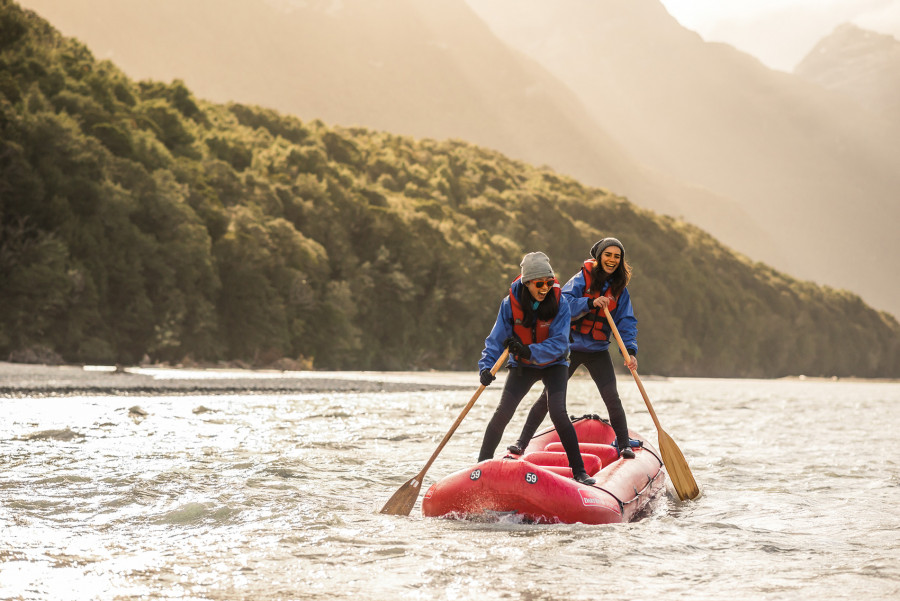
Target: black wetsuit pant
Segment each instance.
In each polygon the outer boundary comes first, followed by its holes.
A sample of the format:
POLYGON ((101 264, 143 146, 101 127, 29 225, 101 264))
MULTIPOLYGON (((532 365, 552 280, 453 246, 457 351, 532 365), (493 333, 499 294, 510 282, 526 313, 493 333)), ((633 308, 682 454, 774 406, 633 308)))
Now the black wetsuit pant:
POLYGON ((552 422, 556 428, 574 474, 586 471, 579 449, 576 432, 567 414, 566 405, 566 392, 568 377, 567 366, 560 364, 542 368, 519 366, 511 369, 507 377, 499 404, 487 427, 479 455, 479 462, 492 458, 505 430, 519 404, 537 381, 543 381, 545 391, 542 395, 544 411, 541 420, 549 411, 552 422))
MULTIPOLYGON (((626 448, 629 443, 628 428, 625 412, 617 390, 615 374, 611 357, 608 349, 600 352, 570 352, 570 364, 568 368, 568 378, 572 375, 581 364, 585 365, 595 383, 606 406, 611 425, 616 433, 617 442, 619 449, 626 448)), ((518 441, 517 445, 524 449, 536 432, 548 412, 548 401, 546 388, 531 409, 518 441)))

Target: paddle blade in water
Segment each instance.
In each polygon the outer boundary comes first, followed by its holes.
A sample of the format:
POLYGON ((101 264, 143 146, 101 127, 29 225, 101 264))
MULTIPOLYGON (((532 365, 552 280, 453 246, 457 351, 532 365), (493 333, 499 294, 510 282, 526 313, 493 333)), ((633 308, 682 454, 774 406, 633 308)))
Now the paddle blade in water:
MULTIPOLYGON (((677 445, 662 429, 652 405, 635 368, 629 368, 639 389, 658 432, 659 445, 663 462, 678 495, 681 500, 694 499, 700 494, 699 489, 684 457, 677 445)), ((604 307, 604 313, 611 330, 615 337, 623 357, 630 357, 613 319, 608 309, 604 307)))
POLYGON ((393 515, 401 515, 408 516, 416 502, 421 486, 421 477, 417 476, 407 482, 398 489, 386 503, 379 513, 393 515))
MULTIPOLYGON (((393 515, 409 515, 414 505, 419 493, 426 473, 450 438, 481 394, 485 390, 485 385, 480 385, 468 403, 463 409, 457 419, 442 440, 422 470, 418 475, 401 486, 382 508, 381 513, 393 515)), ((495 375, 508 357, 509 350, 505 348, 491 369, 491 374, 495 375)))
POLYGON ((700 495, 699 488, 683 455, 676 443, 663 430, 658 431, 661 456, 670 478, 678 495, 681 500, 693 499, 700 495))

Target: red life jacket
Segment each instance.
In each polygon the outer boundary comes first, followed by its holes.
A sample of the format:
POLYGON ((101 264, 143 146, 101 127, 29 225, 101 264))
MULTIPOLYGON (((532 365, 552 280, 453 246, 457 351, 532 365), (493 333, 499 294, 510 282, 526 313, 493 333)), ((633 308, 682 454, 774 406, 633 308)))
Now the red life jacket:
MULTIPOLYGON (((550 326, 552 320, 545 320, 535 319, 535 323, 530 327, 523 326, 524 314, 524 310, 519 300, 513 290, 514 284, 522 278, 519 275, 510 287, 509 297, 510 299, 510 305, 513 317, 513 331, 525 345, 542 342, 549 337, 550 326)), ((555 295, 557 304, 560 302, 561 294, 561 289, 558 281, 554 277, 554 282, 551 289, 555 295)), ((537 364, 523 358, 517 357, 517 361, 527 364, 536 365, 546 365, 553 362, 537 364)))
MULTIPOLYGON (((583 316, 572 322, 571 329, 584 335, 590 334, 594 340, 603 341, 607 340, 611 330, 607 322, 606 317, 602 310, 591 305, 591 309, 583 316)), ((591 259, 585 261, 582 268, 582 273, 585 281, 584 296, 590 299, 589 303, 601 296, 607 296, 610 300, 608 308, 611 313, 617 306, 617 299, 612 295, 611 288, 608 287, 605 293, 589 292, 592 281, 592 271, 597 262, 591 259)))

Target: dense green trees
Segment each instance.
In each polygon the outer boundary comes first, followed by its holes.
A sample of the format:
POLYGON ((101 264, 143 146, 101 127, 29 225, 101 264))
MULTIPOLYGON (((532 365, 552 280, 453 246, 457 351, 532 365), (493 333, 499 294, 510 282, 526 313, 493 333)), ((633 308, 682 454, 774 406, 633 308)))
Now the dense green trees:
POLYGON ((132 82, 108 62, 96 62, 87 50, 8 0, 0 0, 0 357, 35 348, 51 349, 70 362, 103 362, 235 360, 264 366, 281 358, 304 359, 321 368, 360 369, 474 368, 483 342, 524 252, 544 249, 564 280, 576 272, 596 238, 612 234, 623 239, 636 272, 631 287, 639 320, 642 370, 667 374, 737 376, 823 375, 900 376, 900 326, 893 317, 870 309, 856 295, 799 282, 729 251, 696 227, 644 211, 611 193, 459 141, 414 140, 385 133, 306 122, 259 107, 211 104, 195 99, 183 83, 132 82))

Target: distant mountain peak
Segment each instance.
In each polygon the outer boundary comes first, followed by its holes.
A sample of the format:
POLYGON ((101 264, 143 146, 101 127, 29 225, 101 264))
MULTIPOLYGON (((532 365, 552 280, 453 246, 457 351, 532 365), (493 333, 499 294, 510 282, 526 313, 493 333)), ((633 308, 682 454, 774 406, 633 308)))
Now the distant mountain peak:
POLYGON ((849 22, 839 26, 830 34, 821 40, 795 68, 796 74, 827 89, 839 92, 855 100, 862 106, 895 122, 900 124, 900 42, 893 36, 863 29, 849 22))
POLYGON ((833 32, 820 41, 800 64, 798 68, 808 59, 817 54, 826 54, 838 52, 843 53, 864 53, 868 54, 874 52, 889 51, 900 46, 900 42, 893 36, 889 34, 884 34, 865 29, 851 23, 844 23, 835 28, 833 32))

